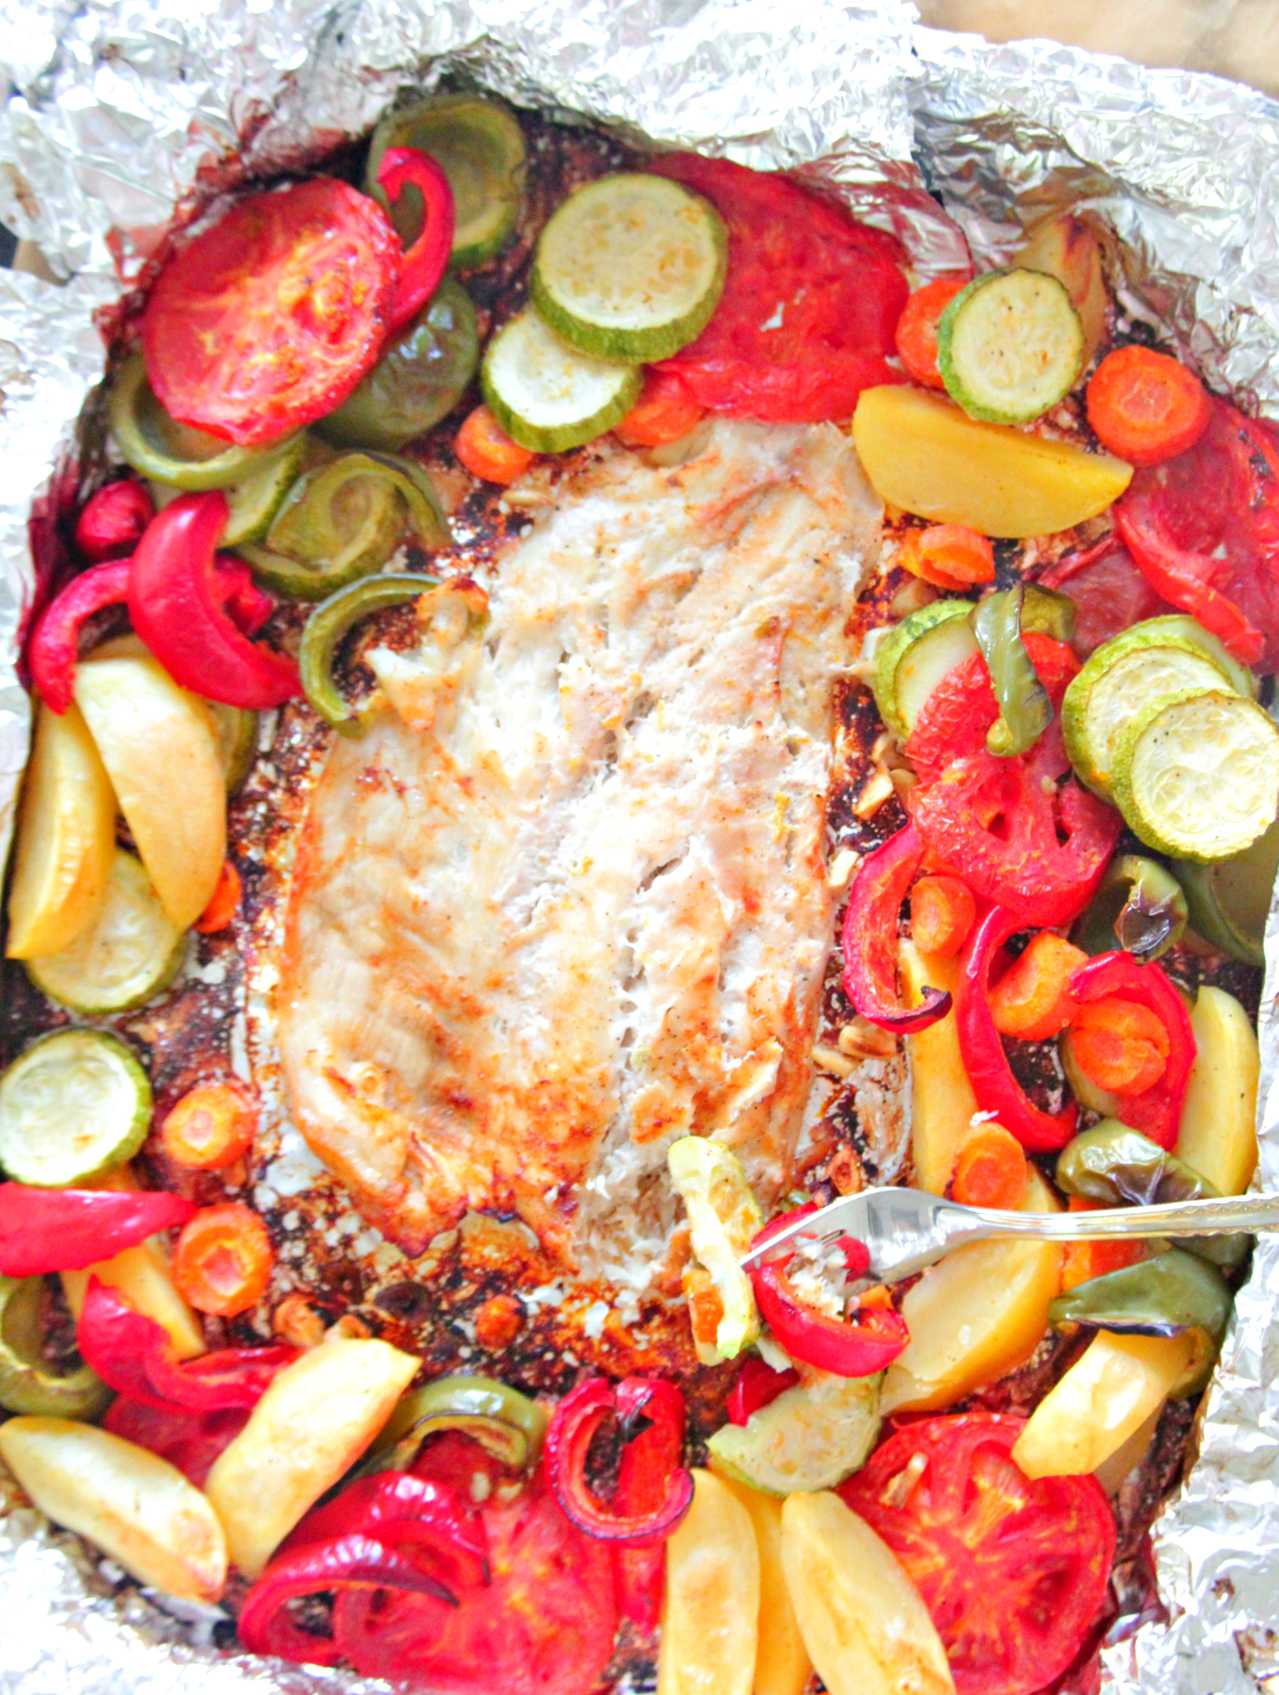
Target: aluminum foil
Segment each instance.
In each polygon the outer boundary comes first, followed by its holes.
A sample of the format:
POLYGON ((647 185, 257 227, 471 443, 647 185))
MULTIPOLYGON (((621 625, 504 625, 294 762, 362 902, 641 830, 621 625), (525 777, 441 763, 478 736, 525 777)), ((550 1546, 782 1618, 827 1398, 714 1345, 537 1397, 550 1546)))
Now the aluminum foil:
MULTIPOLYGON (((242 179, 306 165, 369 127, 400 89, 461 73, 521 103, 650 138, 813 174, 903 233, 923 274, 956 260, 955 232, 923 194, 911 151, 982 259, 1008 253, 1024 223, 1063 205, 1093 210, 1123 240, 1124 306, 1168 326, 1214 385, 1279 418, 1278 106, 1249 90, 1197 74, 1151 70, 1039 41, 1002 47, 916 28, 907 0, 802 0, 780 27, 774 0, 450 0, 428 8, 409 0, 29 0, 0 16, 0 56, 12 83, 0 120, 0 218, 39 243, 65 288, 0 274, 0 432, 7 475, 0 490, 0 837, 6 832, 27 735, 25 698, 8 671, 14 632, 39 567, 56 569, 57 515, 73 498, 94 440, 80 409, 104 362, 92 317, 144 282, 173 231, 242 179)), ((1159 1585, 1173 1619, 1105 1652, 1106 1688, 1120 1695, 1226 1695, 1279 1686, 1279 1401, 1279 1333, 1267 1294, 1279 1277, 1279 1243, 1261 1245, 1200 1424, 1200 1459, 1156 1531, 1159 1585)), ((375 1689, 355 1679, 228 1654, 226 1616, 149 1598, 14 1501, 0 1475, 0 1572, 5 1598, 0 1687, 20 1695, 107 1695, 116 1688, 168 1695, 194 1674, 207 1691, 375 1689)), ((1279 1187, 1279 957, 1274 916, 1263 1010, 1262 1182, 1279 1187)))

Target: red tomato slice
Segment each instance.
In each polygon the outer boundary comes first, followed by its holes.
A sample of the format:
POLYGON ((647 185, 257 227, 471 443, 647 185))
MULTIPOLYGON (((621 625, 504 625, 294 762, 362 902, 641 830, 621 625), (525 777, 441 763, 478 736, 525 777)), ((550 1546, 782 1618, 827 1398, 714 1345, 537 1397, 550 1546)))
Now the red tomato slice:
POLYGON ((900 247, 893 237, 862 225, 786 178, 691 154, 674 154, 658 159, 649 168, 702 194, 714 204, 729 228, 728 269, 724 292, 713 318, 696 341, 657 368, 679 374, 699 403, 710 411, 769 420, 810 421, 850 417, 862 388, 904 380, 902 373, 886 362, 908 294, 900 247))
POLYGON ((1073 645, 1085 658, 1108 640, 1136 622, 1171 611, 1170 605, 1155 592, 1128 552, 1114 536, 1107 536, 1090 548, 1066 556, 1039 579, 1041 586, 1065 593, 1075 602, 1077 615, 1073 645))
POLYGON ((341 181, 322 177, 244 199, 167 263, 153 288, 143 316, 142 337, 149 382, 164 407, 177 420, 239 445, 257 445, 275 440, 329 413, 355 388, 379 356, 399 275, 400 244, 393 225, 376 202, 341 181))
POLYGON ((441 1695, 586 1695, 595 1689, 612 1654, 616 1627, 610 1554, 606 1545, 582 1534, 566 1518, 540 1477, 511 1502, 491 1499, 483 1510, 492 1568, 492 1585, 463 1590, 456 1608, 428 1597, 387 1591, 341 1593, 335 1602, 333 1630, 342 1653, 362 1675, 420 1683, 441 1695))
POLYGON ((921 1594, 946 1649, 958 1695, 1032 1695, 1070 1668, 1102 1609, 1117 1541, 1114 1520, 1102 1488, 1091 1476, 1027 1480, 1009 1453, 1026 1421, 1020 1417, 973 1413, 928 1418, 902 1427, 878 1448, 862 1471, 840 1487, 839 1493, 893 1549, 921 1594))
MULTIPOLYGON (((955 760, 984 749, 987 734, 999 714, 985 661, 980 654, 973 654, 949 671, 928 697, 918 715, 904 749, 921 782, 931 783, 955 760)), ((1069 645, 1032 630, 1023 637, 1032 664, 1057 708, 1067 685, 1081 667, 1069 645)), ((1061 754, 1059 766, 1051 774, 1056 776, 1068 769, 1055 717, 1044 740, 1061 754)))
POLYGON ((200 1489, 220 1454, 243 1429, 251 1413, 246 1409, 229 1409, 201 1414, 177 1407, 169 1409, 154 1408, 121 1395, 113 1401, 102 1423, 109 1432, 147 1449, 170 1462, 200 1489))

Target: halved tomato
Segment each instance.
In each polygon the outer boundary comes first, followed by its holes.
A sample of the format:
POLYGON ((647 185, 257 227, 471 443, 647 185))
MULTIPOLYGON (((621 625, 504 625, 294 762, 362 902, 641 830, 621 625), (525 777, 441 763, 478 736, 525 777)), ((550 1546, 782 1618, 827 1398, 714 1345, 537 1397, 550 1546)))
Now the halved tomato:
POLYGON ((340 1593, 335 1603, 333 1630, 342 1653, 362 1675, 419 1683, 441 1695, 585 1695, 594 1690, 612 1654, 616 1624, 608 1546, 583 1535, 566 1518, 539 1474, 513 1501, 492 1497, 483 1509, 492 1570, 490 1586, 464 1589, 455 1608, 429 1597, 384 1590, 340 1593))
POLYGON ((243 446, 269 443, 334 410, 377 361, 400 271, 400 243, 392 223, 377 203, 341 181, 322 177, 244 199, 169 261, 154 285, 143 316, 142 337, 148 380, 165 409, 178 421, 243 446))
POLYGON ((1100 1614, 1106 1595, 1116 1543, 1115 1523, 1103 1489, 1091 1476, 1028 1480, 1011 1458, 1011 1449, 1026 1421, 1020 1417, 974 1413, 934 1417, 907 1424, 881 1444, 861 1472, 840 1487, 839 1494, 892 1548, 921 1594, 945 1647, 958 1695, 1027 1695, 1043 1689, 1073 1664, 1100 1614))

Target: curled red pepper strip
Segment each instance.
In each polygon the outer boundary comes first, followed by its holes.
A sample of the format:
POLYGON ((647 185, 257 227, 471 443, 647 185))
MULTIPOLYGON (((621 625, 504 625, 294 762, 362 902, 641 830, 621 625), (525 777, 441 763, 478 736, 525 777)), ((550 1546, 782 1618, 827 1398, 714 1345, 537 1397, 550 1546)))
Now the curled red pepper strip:
POLYGON ((0 1274, 17 1278, 85 1268, 159 1232, 185 1224, 195 1211, 193 1203, 177 1195, 160 1191, 120 1192, 101 1190, 47 1190, 10 1182, 0 1183, 0 1274))
POLYGON ((148 489, 136 479, 126 478, 108 484, 98 489, 85 504, 76 522, 74 539, 77 550, 90 561, 97 562, 130 554, 156 511, 148 489))
POLYGON ((450 1605, 457 1605, 456 1596, 434 1577, 380 1541, 364 1534, 351 1534, 323 1542, 309 1543, 276 1558, 248 1592, 236 1626, 242 1643, 250 1652, 276 1656, 301 1663, 328 1665, 336 1663, 340 1650, 333 1639, 304 1630, 289 1616, 288 1603, 309 1595, 360 1589, 383 1588, 429 1595, 450 1605))
POLYGON ((544 1469, 559 1503, 568 1519, 587 1535, 622 1546, 645 1546, 665 1540, 685 1516, 692 1502, 693 1486, 690 1473, 678 1463, 682 1447, 684 1412, 683 1394, 673 1385, 634 1376, 615 1385, 602 1376, 584 1380, 561 1401, 551 1420, 544 1446, 544 1469), (655 1426, 661 1432, 645 1450, 644 1467, 652 1460, 654 1471, 652 1494, 661 1496, 652 1506, 628 1509, 615 1497, 604 1502, 587 1482, 587 1457, 593 1439, 606 1421, 615 1420, 625 1435, 642 1416, 646 1427, 630 1436, 632 1442, 655 1426))
POLYGON ((1011 1070, 989 1004, 990 975, 995 956, 1008 938, 1025 925, 1021 919, 996 905, 976 924, 963 953, 956 1009, 958 1036, 964 1065, 980 1111, 989 1112, 1031 1153, 1058 1150, 1074 1135, 1079 1112, 1073 1100, 1056 1113, 1045 1112, 1030 1100, 1011 1070))
POLYGON ((89 1282, 77 1326, 77 1346, 86 1363, 118 1394, 162 1412, 176 1406, 197 1414, 254 1407, 278 1372, 297 1357, 298 1349, 278 1344, 219 1350, 188 1362, 177 1362, 168 1333, 160 1324, 133 1309, 115 1289, 92 1277, 89 1282))
POLYGON ((1156 498, 1139 489, 1124 496, 1113 509, 1116 531, 1152 588, 1169 603, 1194 616, 1204 627, 1219 638, 1232 654, 1246 665, 1255 665, 1263 658, 1266 637, 1234 602, 1214 586, 1209 579, 1219 568, 1219 562, 1212 556, 1180 547, 1171 534, 1156 498))
POLYGON ((80 632, 89 618, 107 608, 123 604, 127 601, 131 561, 123 559, 93 566, 69 582, 41 613, 29 637, 27 656, 34 688, 49 709, 59 715, 66 712, 73 700, 75 669, 80 632))
POLYGON ((226 595, 216 568, 215 550, 226 524, 228 508, 224 494, 213 491, 181 496, 153 519, 133 556, 128 589, 129 610, 135 630, 178 683, 207 699, 254 710, 279 705, 302 692, 297 667, 293 660, 252 643, 226 613, 226 595))
POLYGON ((1178 991, 1158 963, 1139 964, 1129 952, 1116 950, 1093 957, 1070 977, 1070 993, 1082 1006, 1113 995, 1143 1006, 1160 1018, 1169 1036, 1169 1054, 1162 1077, 1152 1087, 1137 1094, 1116 1096, 1122 1103, 1121 1120, 1170 1151, 1176 1144, 1185 1094, 1197 1047, 1189 1015, 1178 991))
MULTIPOLYGON (((787 1245, 775 1258, 754 1261, 749 1270, 759 1311, 777 1342, 792 1359, 846 1378, 869 1376, 883 1369, 903 1351, 910 1337, 905 1318, 891 1307, 856 1307, 849 1318, 834 1318, 800 1301, 786 1273, 795 1256, 795 1247, 787 1245)), ((848 1273, 857 1277, 866 1271, 870 1261, 863 1245, 847 1239, 841 1242, 848 1273)), ((756 1235, 751 1247, 760 1246, 801 1214, 815 1210, 811 1205, 780 1216, 756 1235)))
POLYGON ((447 176, 433 157, 413 148, 397 147, 386 150, 379 165, 378 182, 393 206, 407 186, 417 189, 422 199, 422 228, 416 240, 403 254, 397 287, 391 303, 388 330, 392 333, 413 317, 435 292, 447 266, 453 243, 455 223, 454 197, 447 176))
POLYGON ((468 1499, 447 1484, 419 1478, 407 1472, 387 1472, 357 1479, 329 1501, 308 1513, 285 1542, 282 1552, 351 1535, 367 1535, 414 1558, 418 1555, 430 1556, 427 1568, 453 1589, 490 1583, 487 1536, 482 1519, 468 1499))
POLYGON ((799 1383, 799 1373, 793 1369, 777 1372, 758 1356, 751 1355, 743 1362, 726 1402, 726 1411, 729 1421, 736 1426, 745 1426, 753 1415, 769 1405, 785 1391, 799 1383))
MULTIPOLYGON (((628 1443, 622 1454, 613 1506, 628 1517, 661 1510, 673 1471, 681 1465, 685 1405, 682 1392, 673 1384, 659 1379, 653 1382, 647 1399, 642 1403, 642 1415, 651 1422, 628 1443)), ((614 1550, 615 1599, 619 1613, 649 1634, 657 1628, 664 1585, 665 1549, 661 1542, 647 1547, 619 1547, 614 1550)))
POLYGON ((169 1461, 197 1488, 203 1488, 208 1475, 223 1451, 243 1430, 250 1415, 244 1408, 199 1414, 174 1405, 162 1410, 118 1394, 103 1417, 103 1427, 109 1432, 148 1450, 169 1461))
POLYGON ((218 554, 215 560, 216 588, 222 605, 238 629, 246 636, 251 637, 257 634, 275 610, 276 598, 256 584, 248 564, 232 554, 218 554))
POLYGON ((844 919, 841 941, 844 962, 842 983, 844 992, 858 1013, 881 1028, 900 1033, 920 1031, 944 1017, 952 1005, 950 992, 928 988, 920 1007, 908 1008, 900 1003, 897 985, 898 924, 902 902, 923 858, 923 843, 914 823, 909 823, 877 847, 863 862, 852 885, 844 919))

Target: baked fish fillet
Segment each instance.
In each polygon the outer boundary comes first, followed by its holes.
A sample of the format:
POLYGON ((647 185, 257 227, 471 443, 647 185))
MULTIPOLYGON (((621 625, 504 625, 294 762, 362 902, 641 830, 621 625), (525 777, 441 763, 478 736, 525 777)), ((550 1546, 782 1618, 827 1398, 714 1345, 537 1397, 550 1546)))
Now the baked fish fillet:
POLYGON ((472 1208, 518 1214, 553 1252, 584 1273, 642 1287, 666 1252, 673 1211, 664 1169, 666 1144, 684 1132, 713 1133, 736 1148, 765 1198, 783 1186, 802 1108, 833 909, 824 874, 823 811, 831 759, 833 678, 846 661, 843 630, 867 560, 877 549, 879 510, 863 483, 848 437, 832 426, 784 427, 719 422, 690 463, 663 470, 611 446, 562 477, 546 469, 521 485, 533 524, 496 565, 487 627, 478 635, 441 616, 410 653, 373 652, 384 703, 359 739, 336 738, 309 800, 292 877, 278 1008, 284 1075, 293 1118, 369 1219, 411 1254, 472 1208))

